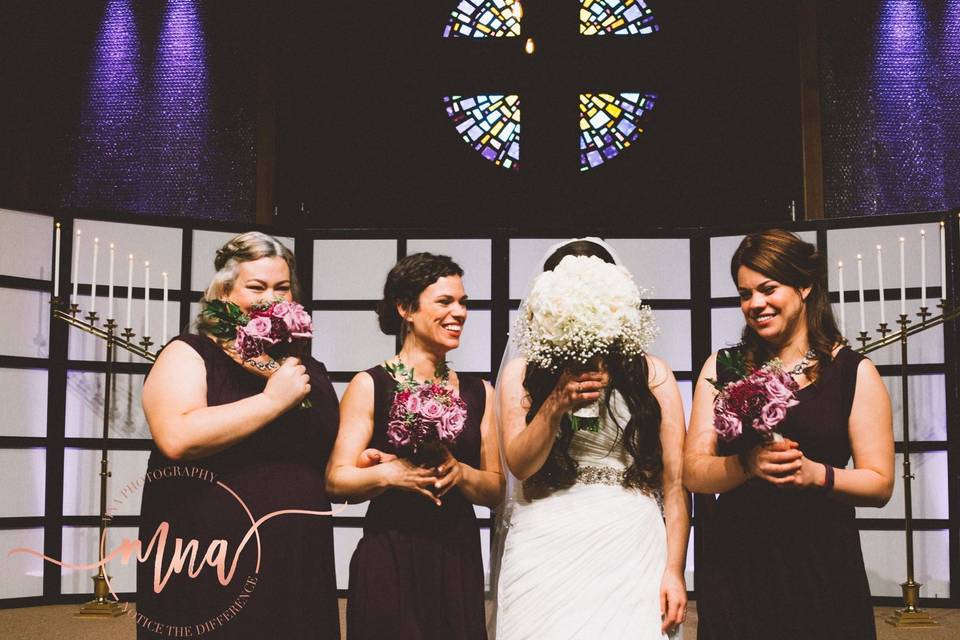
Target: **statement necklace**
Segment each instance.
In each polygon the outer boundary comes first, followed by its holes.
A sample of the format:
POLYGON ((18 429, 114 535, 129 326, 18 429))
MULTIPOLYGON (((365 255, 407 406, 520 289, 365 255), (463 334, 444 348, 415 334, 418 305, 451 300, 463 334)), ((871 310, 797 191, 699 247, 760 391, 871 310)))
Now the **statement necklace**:
MULTIPOLYGON (((409 368, 398 358, 396 362, 385 362, 383 366, 394 378, 402 388, 407 388, 414 387, 420 384, 414 379, 414 372, 412 368, 409 368)), ((436 366, 434 373, 434 379, 425 380, 423 384, 435 384, 439 386, 447 386, 449 379, 449 367, 447 361, 441 361, 436 366)))
POLYGON ((793 368, 788 371, 789 375, 798 376, 803 374, 807 368, 811 367, 811 361, 816 358, 816 352, 811 348, 805 353, 803 357, 793 368))

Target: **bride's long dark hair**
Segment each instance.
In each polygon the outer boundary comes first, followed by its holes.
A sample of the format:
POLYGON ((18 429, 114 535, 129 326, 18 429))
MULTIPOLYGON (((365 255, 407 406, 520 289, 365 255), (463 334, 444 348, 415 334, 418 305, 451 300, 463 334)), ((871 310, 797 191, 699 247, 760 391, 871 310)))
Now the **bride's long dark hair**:
MULTIPOLYGON (((663 466, 660 433, 661 412, 659 404, 649 387, 649 372, 646 356, 627 356, 614 352, 602 358, 610 380, 609 389, 618 391, 625 401, 630 417, 626 425, 620 425, 610 407, 612 393, 607 393, 602 409, 620 429, 619 437, 633 461, 623 475, 623 485, 652 493, 661 487, 663 466)), ((561 420, 560 431, 543 466, 529 480, 553 489, 569 487, 575 483, 579 464, 568 452, 574 433, 569 418, 565 415, 561 420)), ((554 389, 562 373, 562 369, 554 372, 528 364, 523 383, 530 405, 525 420, 531 422, 546 399, 554 389)), ((566 255, 579 255, 596 256, 610 263, 616 263, 611 255, 601 246, 588 241, 577 241, 565 245, 548 257, 544 264, 544 271, 553 270, 566 255)))

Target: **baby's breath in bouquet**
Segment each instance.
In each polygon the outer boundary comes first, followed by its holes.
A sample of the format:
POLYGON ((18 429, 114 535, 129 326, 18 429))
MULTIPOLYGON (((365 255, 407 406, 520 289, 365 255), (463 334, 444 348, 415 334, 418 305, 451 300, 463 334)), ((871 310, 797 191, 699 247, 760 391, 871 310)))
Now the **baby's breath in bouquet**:
MULTIPOLYGON (((642 293, 627 270, 621 266, 608 263, 594 256, 565 256, 554 270, 544 272, 537 277, 513 327, 513 340, 529 364, 552 371, 567 368, 572 370, 591 368, 598 358, 614 352, 630 357, 644 354, 659 332, 650 306, 643 304, 642 293)), ((594 403, 575 412, 570 416, 574 429, 599 430, 599 404, 594 403)))

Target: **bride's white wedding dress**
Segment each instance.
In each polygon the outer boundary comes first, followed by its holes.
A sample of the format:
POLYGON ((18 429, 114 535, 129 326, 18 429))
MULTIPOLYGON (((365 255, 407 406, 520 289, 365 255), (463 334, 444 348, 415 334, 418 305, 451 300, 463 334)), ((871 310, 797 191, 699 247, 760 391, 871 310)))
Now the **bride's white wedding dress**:
MULTIPOLYGON (((668 636, 660 631, 659 591, 667 554, 665 525, 656 499, 635 489, 627 489, 621 485, 622 473, 631 460, 618 437, 620 431, 601 407, 600 432, 576 431, 568 451, 579 464, 578 480, 570 489, 554 490, 519 489, 507 526, 498 586, 496 626, 496 640, 612 639, 625 638, 647 639, 678 638, 679 634, 668 636)), ((627 424, 627 408, 621 396, 615 392, 610 405, 620 425, 627 424)))

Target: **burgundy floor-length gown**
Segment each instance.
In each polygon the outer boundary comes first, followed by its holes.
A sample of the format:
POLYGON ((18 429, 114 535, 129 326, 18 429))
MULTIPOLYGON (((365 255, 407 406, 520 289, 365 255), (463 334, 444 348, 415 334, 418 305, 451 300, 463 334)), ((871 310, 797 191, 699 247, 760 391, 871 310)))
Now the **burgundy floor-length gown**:
MULTIPOLYGON (((347 621, 348 640, 431 640, 435 639, 482 640, 486 638, 484 606, 484 582, 479 529, 473 506, 455 487, 442 498, 442 506, 438 507, 421 495, 397 489, 389 490, 371 500, 364 523, 364 534, 351 561, 347 621)), ((452 453, 458 460, 475 468, 479 468, 481 439, 480 426, 485 408, 486 393, 482 379, 460 374, 460 393, 467 405, 468 417, 463 431, 452 448, 452 453)), ((381 365, 366 371, 373 377, 375 387, 374 432, 369 446, 392 453, 397 453, 386 437, 387 420, 397 383, 381 365)))
MULTIPOLYGON (((704 524, 704 551, 697 564, 698 639, 703 640, 810 640, 862 640, 876 638, 874 617, 854 509, 817 489, 781 490, 760 479, 753 479, 733 490, 720 495, 704 524)), ((807 458, 839 468, 844 468, 852 457, 847 425, 856 386, 857 367, 865 357, 845 347, 822 372, 817 382, 797 391, 799 404, 790 408, 778 431, 796 442, 807 458)), ((741 452, 757 443, 746 435, 719 447, 720 456, 741 452)), ((717 373, 720 382, 728 382, 732 375, 723 369, 717 373)))
MULTIPOLYGON (((141 511, 140 538, 145 548, 162 521, 170 522, 170 530, 161 570, 168 570, 176 538, 199 540, 198 563, 214 539, 227 540, 227 569, 252 521, 275 511, 287 509, 329 511, 323 474, 338 426, 338 401, 323 364, 309 357, 302 358, 311 380, 310 407, 292 409, 251 436, 212 456, 190 461, 171 461, 154 448, 149 460, 141 511)), ((154 591, 155 553, 137 568, 137 638, 178 637, 176 627, 189 627, 192 637, 217 638, 336 639, 340 638, 331 516, 288 514, 269 519, 259 527, 259 546, 253 537, 241 553, 233 579, 225 586, 220 583, 215 570, 207 565, 196 579, 187 576, 187 567, 172 576, 159 594, 154 591)), ((228 404, 262 392, 267 379, 244 370, 209 338, 190 334, 177 337, 198 352, 206 365, 207 401, 209 406, 228 404)))

